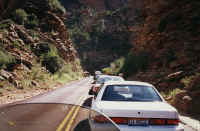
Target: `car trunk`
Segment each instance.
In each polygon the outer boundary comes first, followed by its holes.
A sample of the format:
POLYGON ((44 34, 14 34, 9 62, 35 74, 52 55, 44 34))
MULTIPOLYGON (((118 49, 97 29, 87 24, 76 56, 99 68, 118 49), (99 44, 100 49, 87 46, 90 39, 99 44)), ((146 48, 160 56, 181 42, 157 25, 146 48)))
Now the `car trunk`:
POLYGON ((175 108, 174 108, 170 105, 164 102, 126 102, 114 101, 116 102, 110 101, 102 101, 96 103, 96 107, 102 111, 104 113, 110 117, 125 117, 144 118, 165 118, 176 119, 178 118, 178 114, 175 108))

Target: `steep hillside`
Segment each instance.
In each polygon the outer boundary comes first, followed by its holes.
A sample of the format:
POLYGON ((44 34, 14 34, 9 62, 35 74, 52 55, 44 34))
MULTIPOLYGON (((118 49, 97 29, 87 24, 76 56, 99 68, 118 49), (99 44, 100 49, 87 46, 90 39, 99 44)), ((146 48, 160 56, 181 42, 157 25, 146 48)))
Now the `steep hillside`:
POLYGON ((95 8, 96 11, 100 12, 108 10, 112 10, 117 9, 124 5, 125 4, 129 2, 127 1, 133 1, 131 0, 66 0, 68 1, 64 0, 60 0, 60 1, 66 8, 68 7, 72 7, 70 6, 78 3, 85 3, 83 4, 90 8, 95 8))
POLYGON ((123 1, 119 0, 113 1, 105 1, 89 0, 91 1, 83 0, 78 0, 74 1, 62 1, 65 5, 67 12, 67 18, 65 22, 68 29, 68 33, 74 44, 77 50, 80 57, 83 68, 91 72, 94 72, 94 70, 100 70, 108 66, 114 60, 127 55, 131 47, 130 39, 132 39, 130 35, 132 31, 130 27, 139 23, 140 19, 136 20, 140 15, 139 11, 142 5, 136 0, 134 5, 129 6, 132 1, 123 1), (108 8, 107 6, 111 6, 108 8), (96 9, 101 8, 103 9, 96 9))
POLYGON ((167 1, 165 0, 157 0, 153 2, 150 0, 146 0, 144 4, 144 15, 145 20, 143 25, 139 27, 139 29, 134 41, 132 42, 134 46, 131 55, 136 56, 140 59, 135 59, 136 57, 129 58, 129 67, 135 67, 135 69, 131 69, 132 73, 129 72, 129 79, 147 81, 153 83, 161 91, 166 95, 167 99, 181 111, 186 113, 195 114, 200 114, 200 103, 198 100, 200 97, 200 90, 199 86, 200 72, 199 65, 200 67, 200 58, 199 51, 200 47, 199 43, 200 37, 199 38, 200 30, 200 9, 199 11, 200 3, 198 0, 180 0, 182 1, 172 0, 167 1), (133 63, 137 61, 137 65, 133 63))
POLYGON ((49 85, 56 82, 64 82, 82 77, 82 70, 74 48, 71 41, 68 36, 66 27, 64 23, 65 15, 65 10, 57 0, 25 0, 21 4, 22 0, 16 1, 12 1, 2 0, 0 6, 1 13, 0 26, 0 90, 1 96, 10 92, 16 89, 25 89, 29 87, 34 88, 32 87, 48 88, 49 85))

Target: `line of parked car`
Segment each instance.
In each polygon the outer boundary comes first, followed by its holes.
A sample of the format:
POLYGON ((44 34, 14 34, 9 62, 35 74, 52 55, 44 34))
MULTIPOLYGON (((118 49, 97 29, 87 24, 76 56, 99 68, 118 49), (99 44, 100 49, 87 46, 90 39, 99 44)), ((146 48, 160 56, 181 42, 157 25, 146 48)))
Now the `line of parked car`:
MULTIPOLYGON (((95 79, 89 92, 89 94, 94 96, 92 102, 91 108, 96 111, 103 113, 107 116, 119 127, 120 131, 184 131, 183 125, 180 123, 179 116, 177 110, 166 102, 154 86, 148 83, 136 81, 125 81, 122 77, 118 76, 114 76, 98 74, 93 78, 95 79)), ((90 121, 93 130, 97 131, 98 129, 101 130, 102 123, 106 124, 107 118, 101 117, 97 117, 90 121)), ((111 130, 108 125, 107 126, 107 130, 111 130)))

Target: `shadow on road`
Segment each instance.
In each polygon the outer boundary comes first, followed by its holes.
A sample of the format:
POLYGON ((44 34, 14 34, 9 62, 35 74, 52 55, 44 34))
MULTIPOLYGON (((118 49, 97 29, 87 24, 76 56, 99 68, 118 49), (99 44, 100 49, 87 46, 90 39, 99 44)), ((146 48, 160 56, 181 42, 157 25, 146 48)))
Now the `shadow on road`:
POLYGON ((84 101, 83 106, 88 107, 90 108, 91 106, 93 97, 90 97, 88 98, 84 101))
POLYGON ((74 131, 91 131, 89 123, 89 120, 88 119, 80 121, 80 123, 75 127, 74 131))

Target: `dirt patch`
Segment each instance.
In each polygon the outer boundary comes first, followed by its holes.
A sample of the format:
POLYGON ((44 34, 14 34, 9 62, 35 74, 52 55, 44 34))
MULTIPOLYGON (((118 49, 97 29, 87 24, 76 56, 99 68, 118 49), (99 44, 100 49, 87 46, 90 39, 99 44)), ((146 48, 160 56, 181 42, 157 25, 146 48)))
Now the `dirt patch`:
POLYGON ((12 103, 17 101, 21 101, 32 97, 41 94, 51 91, 55 90, 57 88, 61 87, 61 84, 57 84, 59 83, 52 85, 52 87, 50 88, 31 88, 20 90, 18 89, 7 92, 2 95, 1 94, 0 101, 0 105, 5 104, 12 103))

